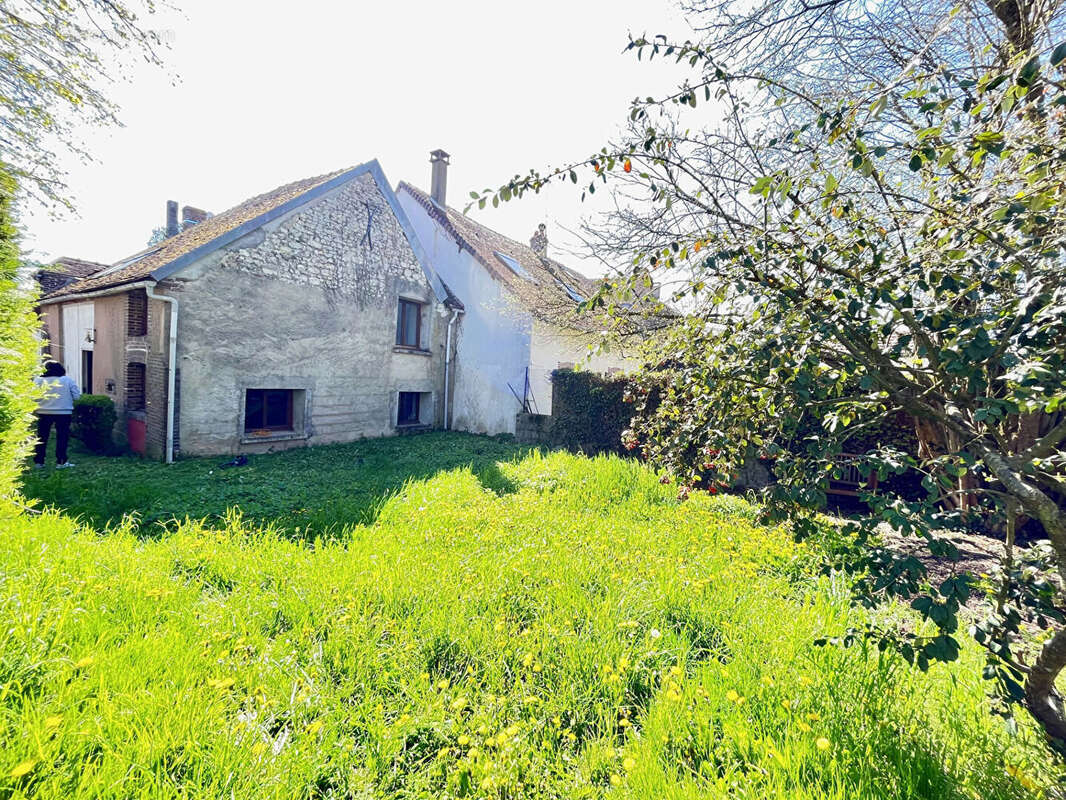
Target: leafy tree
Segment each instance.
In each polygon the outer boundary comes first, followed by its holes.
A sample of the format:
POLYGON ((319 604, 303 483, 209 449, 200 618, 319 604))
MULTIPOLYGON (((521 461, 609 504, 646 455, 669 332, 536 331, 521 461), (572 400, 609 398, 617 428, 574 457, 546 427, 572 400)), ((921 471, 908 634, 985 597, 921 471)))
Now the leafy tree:
POLYGON ((573 165, 517 177, 477 202, 508 200, 556 181, 580 183, 588 193, 615 183, 643 192, 650 211, 621 218, 620 232, 632 257, 631 277, 665 273, 685 276, 674 298, 693 312, 656 351, 659 367, 640 391, 631 443, 691 486, 727 484, 756 457, 773 458, 777 482, 764 492, 768 515, 791 519, 800 536, 817 531, 815 513, 826 505, 826 488, 858 434, 903 411, 916 421, 924 443, 919 453, 882 445, 848 457, 860 471, 886 477, 913 469, 923 475, 926 494, 916 499, 889 490, 863 493, 870 510, 846 524, 862 547, 856 599, 871 606, 888 598, 905 598, 930 625, 922 629, 873 627, 848 634, 893 646, 918 666, 957 657, 961 605, 980 587, 990 592, 991 610, 971 631, 989 653, 986 676, 995 682, 1000 711, 1022 703, 1060 754, 1066 754, 1066 714, 1054 682, 1066 664, 1066 413, 1066 44, 1038 52, 1007 45, 992 64, 909 62, 897 75, 831 96, 811 93, 803 83, 730 69, 702 45, 641 37, 629 43, 637 55, 667 57, 689 64, 698 75, 668 97, 633 102, 629 137, 573 165), (930 587, 923 562, 876 545, 882 525, 924 541, 931 554, 956 558, 951 531, 997 521, 1005 540, 1000 570, 982 587, 961 573, 930 587), (1027 518, 1042 530, 1050 544, 1022 550, 1015 544, 1016 526, 1027 518), (719 122, 686 128, 684 117, 708 101, 719 122))
POLYGON ((34 312, 34 296, 18 279, 18 255, 16 231, 13 218, 15 183, 0 163, 0 500, 8 500, 14 495, 23 461, 31 445, 30 422, 35 405, 35 388, 31 378, 38 373, 40 347, 35 335, 39 323, 34 312))
POLYGON ((64 174, 58 159, 60 152, 74 152, 86 159, 88 155, 80 145, 79 129, 85 124, 117 124, 116 107, 100 87, 112 78, 104 56, 132 52, 157 65, 161 63, 157 54, 159 42, 155 34, 140 27, 141 14, 152 14, 156 8, 156 0, 0 0, 0 58, 5 66, 0 71, 0 148, 14 178, 22 188, 44 201, 65 203, 64 174))

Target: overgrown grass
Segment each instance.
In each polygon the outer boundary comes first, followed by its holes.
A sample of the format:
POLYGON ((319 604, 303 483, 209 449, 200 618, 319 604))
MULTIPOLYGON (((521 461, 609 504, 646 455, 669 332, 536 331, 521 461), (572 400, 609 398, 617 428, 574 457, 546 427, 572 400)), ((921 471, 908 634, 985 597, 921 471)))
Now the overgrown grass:
POLYGON ((303 538, 341 533, 346 524, 372 523, 384 502, 408 481, 427 478, 443 470, 467 465, 489 488, 506 489, 496 465, 498 460, 510 460, 529 451, 509 440, 458 434, 435 433, 417 436, 370 439, 342 445, 291 450, 275 454, 248 457, 250 462, 244 467, 224 467, 230 457, 184 459, 166 468, 155 462, 131 456, 115 458, 97 456, 79 448, 70 458, 78 464, 74 471, 48 470, 26 472, 23 492, 47 506, 57 507, 98 527, 120 523, 124 516, 135 512, 137 529, 144 534, 161 533, 161 523, 185 519, 219 521, 231 507, 239 507, 250 522, 269 524, 281 532, 303 538))
POLYGON ((736 498, 698 497, 679 505, 671 488, 634 462, 533 453, 480 472, 461 466, 407 482, 381 505, 372 524, 352 526, 344 539, 297 541, 231 514, 217 524, 172 524, 158 537, 144 538, 128 523, 102 532, 55 513, 7 518, 0 562, 0 797, 146 797, 841 798, 1018 798, 1039 796, 1038 784, 1050 780, 1045 752, 1026 725, 1015 735, 987 712, 976 650, 964 651, 962 662, 920 674, 882 653, 812 647, 811 640, 862 622, 836 584, 791 579, 799 552, 784 531, 757 526, 751 508, 736 498))

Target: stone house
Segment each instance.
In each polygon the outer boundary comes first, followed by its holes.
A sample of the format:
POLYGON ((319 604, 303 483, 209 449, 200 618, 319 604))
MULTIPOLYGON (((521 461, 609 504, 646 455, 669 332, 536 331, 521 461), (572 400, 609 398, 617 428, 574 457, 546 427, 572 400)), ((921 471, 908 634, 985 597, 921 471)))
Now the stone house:
POLYGON ((40 301, 52 353, 88 391, 112 396, 120 414, 119 426, 134 451, 171 460, 176 453, 211 455, 267 451, 444 426, 451 353, 445 353, 463 306, 431 267, 411 224, 375 160, 358 167, 288 184, 211 217, 195 208, 182 229, 176 224, 177 204, 169 204, 166 237, 143 250, 52 292, 40 301))
POLYGON ((606 353, 593 351, 601 325, 589 316, 576 313, 579 304, 597 290, 597 283, 547 256, 547 239, 543 224, 527 244, 510 239, 446 205, 448 154, 438 149, 431 154, 431 190, 428 194, 407 182, 401 182, 396 193, 433 268, 463 302, 462 320, 457 332, 451 426, 460 430, 491 434, 515 432, 517 414, 523 411, 550 415, 552 398, 550 375, 554 369, 577 366, 606 374, 635 367, 637 362, 616 348, 606 353))

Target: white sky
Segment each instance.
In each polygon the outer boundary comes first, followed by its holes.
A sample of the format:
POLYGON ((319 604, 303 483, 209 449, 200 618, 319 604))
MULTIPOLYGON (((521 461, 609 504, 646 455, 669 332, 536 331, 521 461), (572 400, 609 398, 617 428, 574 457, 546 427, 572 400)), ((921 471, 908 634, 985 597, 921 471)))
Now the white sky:
MULTIPOLYGON (((394 189, 403 179, 429 189, 428 151, 440 147, 452 155, 448 187, 448 204, 462 209, 471 190, 498 186, 514 174, 583 157, 602 146, 625 122, 632 97, 663 93, 686 76, 683 69, 657 62, 651 66, 622 51, 629 33, 692 35, 670 0, 545 0, 535 3, 466 0, 462 2, 331 2, 327 0, 172 0, 182 10, 151 21, 148 28, 173 31, 174 41, 164 56, 169 73, 143 65, 128 71, 127 81, 111 86, 111 95, 121 106, 122 128, 87 133, 86 141, 93 163, 69 162, 69 183, 78 214, 54 219, 44 208, 23 210, 24 247, 41 260, 67 255, 109 263, 144 247, 153 228, 163 224, 167 198, 218 212, 277 185, 377 158, 394 189)), ((580 191, 560 188, 475 214, 485 225, 526 242, 540 221, 546 221, 552 246, 569 239, 559 226, 575 227, 590 208, 579 202, 580 191)), ((594 263, 563 258, 588 273, 602 271, 594 263)))

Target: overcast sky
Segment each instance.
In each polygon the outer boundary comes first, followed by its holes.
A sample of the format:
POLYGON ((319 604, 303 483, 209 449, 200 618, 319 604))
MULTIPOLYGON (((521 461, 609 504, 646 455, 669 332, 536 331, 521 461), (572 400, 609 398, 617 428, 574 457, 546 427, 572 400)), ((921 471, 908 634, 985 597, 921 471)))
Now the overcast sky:
MULTIPOLYGON (((53 219, 43 209, 25 209, 26 250, 43 260, 65 255, 110 263, 145 246, 153 228, 163 223, 167 198, 217 212, 283 183, 377 158, 394 188, 403 179, 428 189, 430 149, 441 148, 451 153, 448 204, 462 208, 471 190, 495 186, 532 166, 555 165, 598 149, 624 123, 632 97, 662 92, 684 77, 683 71, 659 63, 649 66, 622 52, 629 31, 687 35, 688 28, 670 0, 550 0, 534 3, 486 2, 333 2, 329 0, 172 0, 181 9, 152 21, 148 27, 173 32, 166 72, 146 66, 126 70, 128 80, 112 86, 111 95, 120 103, 123 128, 91 132, 85 138, 93 163, 69 162, 69 183, 78 214, 53 219)), ((540 221, 547 221, 553 250, 568 238, 560 226, 575 227, 587 209, 573 190, 555 189, 541 196, 474 214, 492 228, 526 242, 540 221)), ((598 270, 594 264, 568 261, 590 273, 598 270)))

